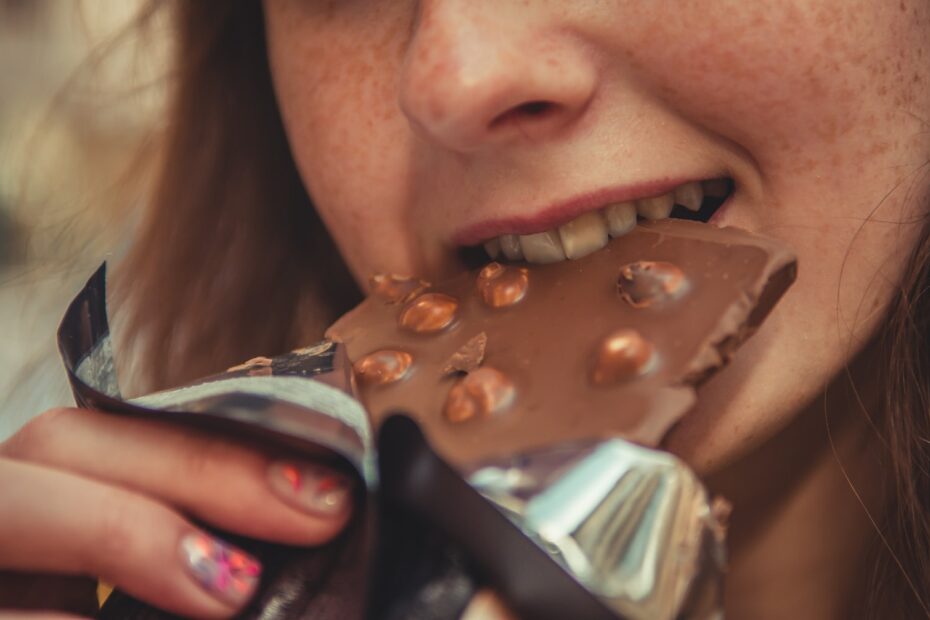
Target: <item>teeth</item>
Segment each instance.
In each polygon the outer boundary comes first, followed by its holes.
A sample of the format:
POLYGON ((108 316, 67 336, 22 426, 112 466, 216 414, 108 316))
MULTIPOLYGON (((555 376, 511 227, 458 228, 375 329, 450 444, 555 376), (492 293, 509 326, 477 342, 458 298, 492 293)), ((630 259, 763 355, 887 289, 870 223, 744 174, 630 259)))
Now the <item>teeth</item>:
POLYGON ((668 218, 671 212, 675 202, 674 195, 670 193, 661 196, 636 200, 636 207, 638 214, 646 219, 653 220, 668 218))
POLYGON ((675 203, 693 212, 699 211, 705 196, 720 198, 729 194, 730 182, 726 179, 713 179, 707 181, 685 183, 665 195, 607 205, 603 209, 583 214, 554 230, 519 236, 512 234, 505 234, 484 243, 485 250, 492 259, 496 259, 502 254, 509 261, 525 260, 532 263, 551 263, 563 260, 581 258, 605 246, 609 237, 619 237, 628 233, 635 228, 638 216, 650 220, 669 218, 675 203))
POLYGON ((600 212, 594 211, 582 215, 560 227, 558 233, 566 258, 573 259, 583 257, 605 246, 607 241, 607 227, 606 222, 600 212))
POLYGON ((523 235, 519 237, 521 247, 524 258, 529 262, 543 264, 563 261, 566 257, 559 234, 554 231, 547 231, 542 233, 523 235))
POLYGON ((501 249, 506 259, 513 261, 523 260, 523 256, 520 244, 519 239, 516 235, 508 234, 499 236, 501 249))
POLYGON ((497 259, 501 252, 501 243, 499 238, 494 238, 484 243, 484 248, 486 252, 492 260, 497 259))
POLYGON ((635 227, 636 223, 637 213, 635 203, 631 202, 625 202, 607 206, 604 211, 605 216, 609 233, 611 237, 618 237, 628 233, 635 227))
POLYGON ((682 206, 691 211, 696 212, 700 210, 704 192, 699 182, 690 182, 681 186, 674 191, 674 203, 682 206))

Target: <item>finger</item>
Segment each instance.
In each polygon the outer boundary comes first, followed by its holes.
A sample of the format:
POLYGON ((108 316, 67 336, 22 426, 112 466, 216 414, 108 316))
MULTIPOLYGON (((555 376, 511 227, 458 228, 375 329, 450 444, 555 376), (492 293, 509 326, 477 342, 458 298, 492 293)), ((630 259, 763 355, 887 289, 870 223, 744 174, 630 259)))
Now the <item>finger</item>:
POLYGON ((42 466, 0 458, 0 568, 28 571, 94 575, 114 584, 131 595, 175 613, 200 617, 228 617, 251 597, 257 585, 260 569, 258 562, 243 552, 201 532, 166 505, 129 491, 42 466))
POLYGON ((460 620, 517 620, 517 616, 512 613, 495 593, 489 590, 482 590, 474 596, 463 614, 460 620))
POLYGON ((352 480, 347 476, 313 462, 277 462, 265 454, 237 442, 190 429, 80 409, 61 409, 47 412, 30 422, 0 448, 0 455, 42 464, 121 486, 156 498, 223 529, 256 538, 297 545, 313 545, 327 541, 340 531, 350 517, 352 500, 352 480))

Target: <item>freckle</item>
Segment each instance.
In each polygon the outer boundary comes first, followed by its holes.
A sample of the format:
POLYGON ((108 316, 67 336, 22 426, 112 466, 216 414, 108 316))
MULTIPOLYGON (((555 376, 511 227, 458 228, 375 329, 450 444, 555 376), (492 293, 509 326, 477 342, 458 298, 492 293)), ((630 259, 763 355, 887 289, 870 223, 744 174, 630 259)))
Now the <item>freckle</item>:
POLYGON ((881 142, 874 144, 870 150, 869 155, 875 156, 880 155, 887 153, 890 149, 890 145, 886 142, 881 142))

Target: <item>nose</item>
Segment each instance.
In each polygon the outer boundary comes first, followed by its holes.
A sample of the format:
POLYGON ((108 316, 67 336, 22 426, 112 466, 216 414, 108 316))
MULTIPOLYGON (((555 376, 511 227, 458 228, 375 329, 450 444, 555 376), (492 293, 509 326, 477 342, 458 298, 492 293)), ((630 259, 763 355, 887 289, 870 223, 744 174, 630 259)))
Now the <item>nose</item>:
POLYGON ((558 24, 533 15, 534 20, 526 19, 515 5, 507 13, 499 7, 510 4, 508 0, 424 0, 406 55, 400 78, 399 104, 414 130, 425 139, 449 150, 467 152, 520 140, 540 140, 563 131, 581 117, 596 91, 597 75, 595 63, 586 56, 583 43, 560 29, 558 24))

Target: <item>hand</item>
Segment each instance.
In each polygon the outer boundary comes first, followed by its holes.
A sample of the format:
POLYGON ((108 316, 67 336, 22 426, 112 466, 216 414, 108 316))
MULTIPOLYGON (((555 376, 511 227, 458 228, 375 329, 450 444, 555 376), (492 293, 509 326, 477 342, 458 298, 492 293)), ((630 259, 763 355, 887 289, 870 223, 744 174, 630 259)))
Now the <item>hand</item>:
POLYGON ((0 446, 0 570, 96 576, 136 597, 171 612, 187 616, 217 618, 230 616, 253 595, 261 568, 252 557, 192 525, 190 517, 245 536, 292 545, 318 545, 332 539, 349 520, 353 494, 349 478, 315 462, 281 462, 245 444, 163 424, 78 409, 58 409, 38 416, 0 446))

